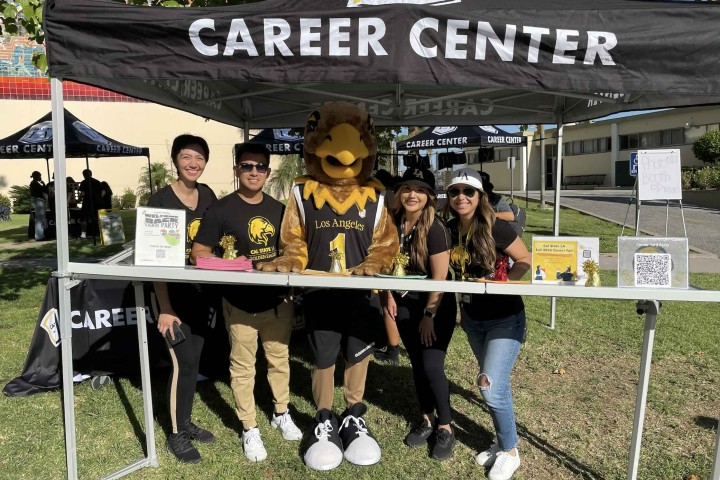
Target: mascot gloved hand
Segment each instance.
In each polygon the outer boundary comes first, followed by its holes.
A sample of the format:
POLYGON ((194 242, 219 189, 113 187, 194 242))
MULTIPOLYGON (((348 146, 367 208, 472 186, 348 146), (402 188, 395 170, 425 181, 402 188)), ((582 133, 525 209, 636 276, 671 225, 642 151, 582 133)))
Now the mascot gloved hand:
POLYGON ((377 146, 373 119, 368 113, 347 103, 339 102, 325 105, 308 117, 304 132, 304 154, 307 176, 297 178, 281 225, 280 246, 283 255, 272 261, 258 264, 257 269, 264 271, 299 272, 307 268, 329 272, 332 252, 341 252, 344 268, 357 275, 373 275, 390 271, 393 255, 398 251, 398 239, 392 217, 384 206, 383 185, 370 176, 375 164, 377 146))

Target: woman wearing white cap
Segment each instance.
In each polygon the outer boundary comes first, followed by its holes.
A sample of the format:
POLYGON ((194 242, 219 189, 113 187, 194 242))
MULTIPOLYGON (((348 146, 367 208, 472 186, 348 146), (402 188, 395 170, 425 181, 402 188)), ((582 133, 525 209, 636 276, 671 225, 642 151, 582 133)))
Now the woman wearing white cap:
MULTIPOLYGON (((510 382, 510 373, 525 337, 525 308, 521 297, 516 295, 463 295, 460 305, 462 325, 479 366, 479 371, 476 382, 491 415, 498 440, 475 458, 479 464, 491 468, 488 476, 489 480, 509 480, 520 465, 520 457, 517 449, 518 439, 510 382)), ((531 266, 531 255, 508 222, 497 219, 483 187, 482 181, 477 171, 468 167, 455 172, 452 180, 448 186, 448 201, 444 211, 452 217, 448 225, 452 236, 451 266, 457 279, 482 278, 519 280, 531 266), (512 266, 508 268, 508 259, 514 260, 512 266)))

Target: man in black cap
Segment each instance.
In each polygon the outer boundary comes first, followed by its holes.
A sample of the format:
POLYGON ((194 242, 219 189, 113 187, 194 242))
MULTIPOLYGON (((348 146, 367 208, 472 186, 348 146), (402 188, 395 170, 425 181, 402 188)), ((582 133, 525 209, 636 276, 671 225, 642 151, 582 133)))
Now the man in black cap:
POLYGON ((32 180, 29 186, 32 206, 34 210, 35 218, 35 231, 34 235, 36 241, 41 241, 45 239, 45 229, 47 225, 46 220, 46 211, 47 189, 45 184, 39 171, 33 171, 31 175, 32 180))
POLYGON ((515 219, 515 215, 511 208, 501 195, 494 192, 494 186, 490 181, 490 175, 486 172, 480 171, 479 174, 481 178, 483 186, 483 190, 488 194, 488 198, 496 214, 496 217, 509 222, 513 222, 515 219))

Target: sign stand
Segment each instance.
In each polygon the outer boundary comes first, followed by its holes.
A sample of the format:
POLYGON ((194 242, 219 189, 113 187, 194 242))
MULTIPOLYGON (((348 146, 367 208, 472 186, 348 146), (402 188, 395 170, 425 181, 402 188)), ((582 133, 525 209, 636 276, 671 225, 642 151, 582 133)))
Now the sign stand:
POLYGON ((621 233, 622 237, 626 228, 631 203, 635 200, 635 235, 640 237, 640 212, 643 199, 647 200, 654 199, 666 199, 666 210, 665 237, 668 235, 670 200, 677 200, 682 220, 684 238, 687 237, 687 232, 682 201, 680 166, 680 154, 678 149, 674 150, 646 150, 638 152, 632 152, 630 156, 630 175, 635 177, 635 181, 628 205, 621 233))

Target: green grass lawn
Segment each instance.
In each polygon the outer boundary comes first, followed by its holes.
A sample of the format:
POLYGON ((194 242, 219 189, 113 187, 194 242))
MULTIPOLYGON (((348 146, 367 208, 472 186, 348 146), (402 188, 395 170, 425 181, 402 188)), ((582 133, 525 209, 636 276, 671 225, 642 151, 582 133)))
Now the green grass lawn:
MULTIPOLYGON (((56 258, 56 241, 49 241, 37 242, 33 239, 28 239, 27 230, 29 215, 25 214, 12 214, 10 222, 0 222, 0 260, 39 258, 56 258)), ((78 239, 69 239, 69 245, 70 259, 88 258, 104 258, 117 253, 122 249, 121 245, 102 246, 98 237, 94 246, 92 238, 82 240, 78 239)), ((120 210, 123 222, 123 227, 127 241, 134 239, 136 210, 120 210)))
MULTIPOLYGON (((645 318, 636 315, 634 301, 559 299, 555 332, 547 329, 550 299, 527 296, 528 336, 513 374, 516 413, 521 440, 522 465, 515 478, 529 480, 572 479, 621 479, 626 474, 645 318)), ((458 442, 453 458, 441 463, 429 459, 426 449, 407 449, 401 441, 418 417, 409 363, 403 354, 400 367, 391 367, 372 362, 367 385, 368 420, 384 451, 380 464, 362 468, 344 463, 335 471, 318 474, 303 466, 300 445, 283 441, 269 426, 270 394, 264 376, 264 360, 259 360, 260 375, 255 388, 259 406, 258 421, 270 457, 257 465, 247 462, 242 454, 232 395, 227 381, 208 381, 199 383, 193 414, 196 423, 213 431, 218 438, 214 445, 199 445, 204 462, 195 466, 180 465, 163 449, 167 417, 163 410, 164 380, 160 374, 152 381, 156 416, 153 426, 157 439, 160 467, 132 473, 131 478, 156 479, 234 478, 321 479, 483 479, 486 472, 474 463, 474 454, 491 443, 493 426, 473 382, 478 369, 462 330, 457 329, 450 347, 447 364, 458 442)), ((720 336, 718 303, 664 302, 658 321, 638 479, 665 479, 709 478, 720 409, 720 336)), ((142 397, 138 379, 121 379, 96 392, 86 383, 76 385, 77 447, 80 478, 97 478, 123 467, 142 456, 142 397)), ((0 478, 27 479, 63 479, 65 466, 61 392, 52 392, 25 398, 0 397, 0 478)), ((20 374, 50 270, 0 270, 0 385, 20 374)), ((291 399, 298 424, 307 431, 314 415, 309 374, 311 354, 300 336, 291 344, 291 399)), ((602 251, 613 251, 615 227, 580 214, 563 210, 563 233, 601 237, 602 251)), ((528 213, 528 232, 550 234, 552 213, 531 207, 528 213)), ((720 290, 720 275, 691 274, 690 282, 706 289, 720 290)), ((603 285, 614 285, 615 271, 602 272, 603 285)), ((342 409, 342 391, 336 388, 335 409, 342 409)), ((0 223, 0 239, 9 236, 0 223)))

